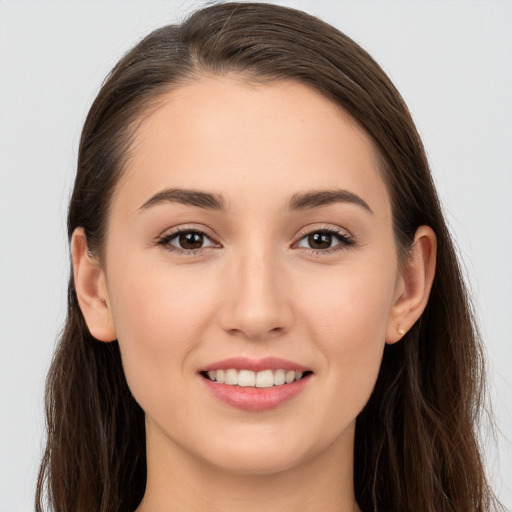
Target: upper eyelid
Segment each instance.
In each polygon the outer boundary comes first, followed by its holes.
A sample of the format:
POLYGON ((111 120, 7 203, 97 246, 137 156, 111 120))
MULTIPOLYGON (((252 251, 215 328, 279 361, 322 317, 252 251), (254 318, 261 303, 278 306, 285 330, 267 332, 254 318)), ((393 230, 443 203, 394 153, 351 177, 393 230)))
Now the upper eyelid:
MULTIPOLYGON (((196 226, 191 224, 191 225, 178 226, 164 230, 158 237, 162 238, 166 236, 183 232, 193 232, 193 231, 202 233, 212 238, 216 238, 216 235, 209 229, 203 226, 196 226)), ((300 229, 295 237, 301 237, 316 232, 323 231, 327 231, 335 233, 343 233, 348 236, 352 236, 348 230, 339 226, 323 224, 324 225, 313 227, 305 227, 300 229)))
POLYGON ((184 232, 197 232, 202 234, 214 241, 218 244, 217 238, 213 232, 207 228, 202 226, 201 227, 192 225, 185 225, 166 229, 156 238, 159 240, 161 240, 165 238, 172 237, 184 232))
POLYGON ((324 224, 319 227, 305 228, 297 235, 291 247, 295 248, 300 242, 311 234, 321 232, 328 233, 338 238, 340 243, 332 247, 321 249, 302 247, 303 250, 312 255, 326 255, 336 253, 358 243, 357 239, 353 236, 351 232, 344 228, 338 225, 328 225, 324 224))
POLYGON ((354 238, 350 231, 346 229, 339 226, 323 224, 319 226, 310 228, 306 227, 301 229, 296 236, 296 241, 297 241, 313 233, 320 232, 327 232, 335 234, 349 238, 354 238))

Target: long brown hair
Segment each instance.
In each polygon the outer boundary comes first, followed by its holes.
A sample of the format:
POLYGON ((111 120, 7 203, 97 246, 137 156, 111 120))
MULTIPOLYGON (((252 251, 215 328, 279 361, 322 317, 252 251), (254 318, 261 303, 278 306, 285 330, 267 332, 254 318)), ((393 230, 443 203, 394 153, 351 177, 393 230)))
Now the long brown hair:
MULTIPOLYGON (((84 228, 90 250, 101 254, 110 199, 130 151, 130 145, 141 118, 158 105, 159 98, 168 91, 203 74, 239 73, 248 80, 265 81, 293 80, 304 83, 325 95, 354 119, 370 135, 380 154, 382 171, 392 202, 394 229, 398 255, 405 256, 419 225, 431 225, 438 238, 437 271, 426 312, 398 344, 386 346, 378 380, 368 403, 356 420, 354 479, 356 500, 363 511, 430 512, 484 512, 498 506, 486 481, 476 433, 484 388, 482 349, 454 248, 445 224, 423 147, 405 103, 379 65, 355 42, 331 26, 303 12, 273 5, 243 2, 212 5, 196 12, 183 23, 159 28, 136 45, 112 70, 91 108, 81 135, 76 180, 69 208, 68 236, 80 225, 84 228)), ((46 500, 55 512, 125 512, 135 509, 144 495, 146 476, 144 413, 132 396, 125 380, 117 342, 101 344, 90 335, 80 311, 71 277, 69 284, 67 320, 47 380, 46 406, 48 437, 37 484, 36 511, 42 511, 46 500)))

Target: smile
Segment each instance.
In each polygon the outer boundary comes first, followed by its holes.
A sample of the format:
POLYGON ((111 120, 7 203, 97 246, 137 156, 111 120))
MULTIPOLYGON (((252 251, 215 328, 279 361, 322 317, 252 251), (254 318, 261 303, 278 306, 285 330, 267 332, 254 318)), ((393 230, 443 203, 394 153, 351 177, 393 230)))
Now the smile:
POLYGON ((231 407, 247 411, 264 411, 277 408, 301 394, 311 381, 313 376, 312 370, 295 362, 275 357, 267 357, 260 359, 253 359, 242 357, 236 357, 214 363, 202 368, 199 373, 202 382, 213 396, 231 407))
POLYGON ((245 369, 238 370, 232 369, 227 369, 211 370, 202 374, 211 381, 232 386, 264 388, 268 388, 290 384, 293 382, 301 380, 307 374, 312 372, 305 372, 292 370, 278 369, 275 370, 269 369, 257 372, 245 369))

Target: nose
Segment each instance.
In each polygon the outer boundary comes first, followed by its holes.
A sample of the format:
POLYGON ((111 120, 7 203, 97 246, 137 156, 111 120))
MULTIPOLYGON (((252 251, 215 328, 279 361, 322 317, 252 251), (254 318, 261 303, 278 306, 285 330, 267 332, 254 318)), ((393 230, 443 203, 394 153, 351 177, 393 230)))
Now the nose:
POLYGON ((261 340, 282 335, 289 330, 292 320, 292 310, 288 294, 288 288, 283 266, 279 264, 278 257, 267 250, 249 250, 237 256, 230 263, 223 293, 223 304, 220 314, 220 321, 223 329, 231 334, 253 340, 261 340))

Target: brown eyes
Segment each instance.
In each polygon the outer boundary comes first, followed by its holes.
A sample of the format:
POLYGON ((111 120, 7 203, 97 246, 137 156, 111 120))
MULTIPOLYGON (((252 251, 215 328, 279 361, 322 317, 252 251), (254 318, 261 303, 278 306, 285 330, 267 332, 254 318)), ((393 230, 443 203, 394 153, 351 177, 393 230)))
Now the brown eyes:
POLYGON ((309 248, 316 249, 327 249, 332 247, 333 242, 338 237, 329 233, 316 232, 316 233, 311 234, 304 238, 309 248))
MULTIPOLYGON (((347 248, 355 243, 354 239, 347 233, 341 230, 329 229, 320 229, 306 234, 299 239, 293 246, 308 249, 316 254, 327 253, 347 248)), ((186 229, 188 230, 177 230, 162 237, 157 243, 170 251, 185 254, 196 254, 197 252, 209 247, 219 248, 222 246, 215 242, 205 233, 199 230, 186 229)))
POLYGON ((176 237, 180 248, 192 250, 202 248, 204 243, 205 235, 201 233, 197 232, 185 232, 180 234, 176 237))
POLYGON ((207 234, 198 230, 184 229, 182 230, 176 230, 160 238, 156 243, 173 252, 188 254, 194 254, 205 248, 210 247, 220 248, 222 246, 212 241, 212 239, 207 234))

